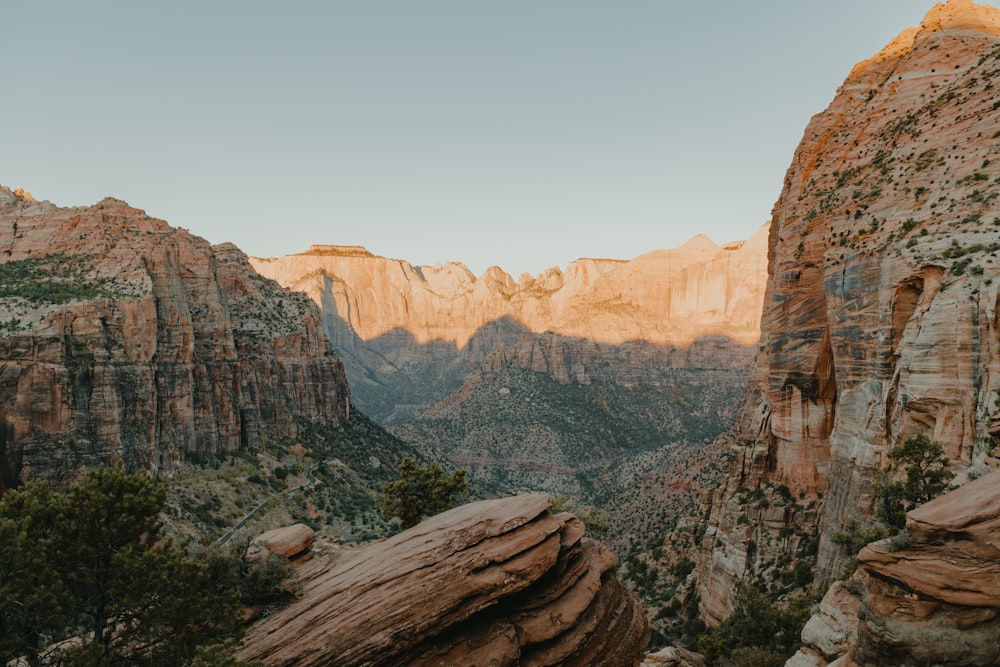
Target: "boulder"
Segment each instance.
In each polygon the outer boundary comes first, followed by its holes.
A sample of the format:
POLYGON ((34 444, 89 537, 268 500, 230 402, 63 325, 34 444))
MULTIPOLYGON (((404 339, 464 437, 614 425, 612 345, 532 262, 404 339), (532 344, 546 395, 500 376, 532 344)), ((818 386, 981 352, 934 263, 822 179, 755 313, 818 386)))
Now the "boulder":
POLYGON ((352 551, 317 542, 313 557, 298 567, 299 592, 296 601, 251 625, 238 657, 261 660, 267 665, 319 666, 472 665, 572 665, 639 666, 649 633, 646 619, 638 600, 623 587, 613 570, 617 558, 601 544, 585 537, 581 521, 570 514, 550 514, 548 496, 537 494, 471 503, 431 518, 391 538, 352 551))
POLYGON ((704 667, 708 664, 704 657, 699 654, 677 647, 671 646, 647 655, 642 663, 642 667, 704 667))
POLYGON ((255 539, 248 550, 248 560, 263 560, 268 552, 290 560, 307 553, 315 541, 315 533, 313 529, 303 523, 298 523, 291 526, 282 527, 265 532, 255 539))

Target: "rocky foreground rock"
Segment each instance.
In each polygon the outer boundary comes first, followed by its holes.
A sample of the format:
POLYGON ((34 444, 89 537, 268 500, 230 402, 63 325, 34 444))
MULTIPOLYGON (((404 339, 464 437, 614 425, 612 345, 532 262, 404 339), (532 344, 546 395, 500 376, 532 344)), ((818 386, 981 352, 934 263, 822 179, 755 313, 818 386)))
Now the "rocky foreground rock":
POLYGON ((359 549, 347 549, 318 541, 298 568, 299 595, 290 605, 252 624, 239 656, 263 660, 266 665, 327 666, 494 666, 593 665, 632 667, 639 665, 648 636, 647 622, 638 600, 624 588, 613 571, 615 556, 599 543, 584 537, 585 526, 573 515, 549 513, 549 497, 537 494, 471 503, 437 516, 391 538, 359 549))
POLYGON ((859 615, 858 644, 852 657, 859 665, 920 664, 950 666, 993 665, 1000 663, 1000 473, 992 473, 909 512, 906 527, 908 539, 900 543, 899 538, 876 542, 862 550, 859 560, 866 590, 859 615))
POLYGON ((858 572, 847 582, 835 582, 802 632, 803 648, 785 667, 883 667, 893 665, 935 665, 941 667, 973 667, 1000 663, 1000 472, 995 472, 965 485, 908 513, 905 534, 875 542, 860 551, 858 572))

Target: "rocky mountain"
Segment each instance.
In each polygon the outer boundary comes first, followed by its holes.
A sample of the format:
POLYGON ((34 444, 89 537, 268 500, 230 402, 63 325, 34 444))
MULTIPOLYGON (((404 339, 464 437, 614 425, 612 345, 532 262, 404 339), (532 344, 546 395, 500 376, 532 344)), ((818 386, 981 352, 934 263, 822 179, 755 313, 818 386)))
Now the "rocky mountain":
MULTIPOLYGON (((942 443, 960 483, 991 469, 1000 392, 1000 261, 1000 132, 1000 10, 962 0, 934 5, 919 28, 906 30, 874 57, 855 66, 826 111, 812 118, 785 178, 770 228, 768 281, 761 326, 761 346, 738 425, 727 481, 706 497, 702 510, 708 522, 694 522, 688 535, 697 541, 695 579, 703 616, 712 624, 727 616, 731 594, 741 582, 776 579, 792 554, 807 556, 814 540, 818 584, 836 577, 846 556, 833 539, 852 520, 864 525, 875 520, 869 488, 874 474, 887 465, 887 451, 915 433, 942 443)), ((872 577, 896 581, 895 602, 879 602, 885 585, 877 583, 866 600, 869 630, 884 622, 893 628, 899 614, 921 616, 928 608, 908 599, 921 585, 911 559, 885 575, 875 561, 895 559, 874 548, 861 557, 872 577)), ((920 658, 910 664, 985 664, 920 658)), ((891 664, 870 650, 860 664, 891 664)))
POLYGON ((309 300, 256 275, 244 254, 232 245, 215 246, 112 198, 84 208, 60 208, 5 187, 0 193, 0 490, 30 478, 57 478, 74 474, 81 466, 113 461, 168 474, 187 456, 257 451, 265 442, 298 436, 304 423, 336 425, 350 417, 350 395, 342 365, 325 337, 317 310, 309 300))
POLYGON ((585 537, 582 523, 569 513, 553 514, 545 495, 529 495, 469 504, 436 516, 385 541, 354 549, 312 539, 304 525, 271 533, 262 540, 273 552, 297 556, 297 598, 289 605, 252 623, 238 655, 270 665, 415 665, 571 666, 576 665, 638 666, 649 630, 639 601, 623 587, 614 572, 615 556, 599 543, 585 537))
POLYGON ((751 346, 757 341, 765 275, 767 226, 747 241, 720 246, 699 235, 680 248, 656 251, 632 260, 580 259, 563 269, 552 268, 535 277, 525 274, 516 280, 495 266, 478 279, 461 263, 415 267, 405 261, 378 257, 356 246, 314 246, 305 253, 271 259, 251 258, 252 265, 263 275, 310 296, 322 309, 324 325, 339 355, 343 356, 355 399, 360 408, 382 423, 401 423, 422 412, 463 385, 466 376, 495 349, 516 344, 523 334, 547 332, 613 346, 635 341, 681 348, 704 336, 726 336, 736 347, 751 346))

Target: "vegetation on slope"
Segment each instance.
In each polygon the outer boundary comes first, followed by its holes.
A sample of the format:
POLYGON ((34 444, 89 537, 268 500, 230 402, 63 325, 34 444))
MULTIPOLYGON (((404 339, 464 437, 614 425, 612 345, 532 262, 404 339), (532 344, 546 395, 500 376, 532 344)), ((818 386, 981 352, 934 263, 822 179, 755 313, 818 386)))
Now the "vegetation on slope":
POLYGON ((135 664, 156 666, 199 665, 234 665, 231 643, 224 644, 211 661, 198 648, 238 639, 243 629, 243 603, 279 600, 282 596, 281 583, 290 573, 274 563, 257 564, 246 562, 245 552, 219 550, 192 552, 187 543, 169 539, 159 516, 167 495, 163 484, 141 473, 129 475, 120 466, 92 468, 63 494, 52 492, 44 483, 33 483, 0 497, 0 665, 24 656, 31 665, 71 665, 77 667, 135 664))

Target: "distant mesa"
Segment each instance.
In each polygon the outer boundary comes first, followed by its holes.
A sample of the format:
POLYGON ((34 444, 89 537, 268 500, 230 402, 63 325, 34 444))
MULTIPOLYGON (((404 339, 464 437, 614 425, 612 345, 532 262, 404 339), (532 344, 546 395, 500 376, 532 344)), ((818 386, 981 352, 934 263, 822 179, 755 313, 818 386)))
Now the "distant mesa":
POLYGON ((301 255, 328 256, 361 257, 373 257, 374 255, 362 246, 356 245, 337 245, 314 244, 306 251, 301 255))

